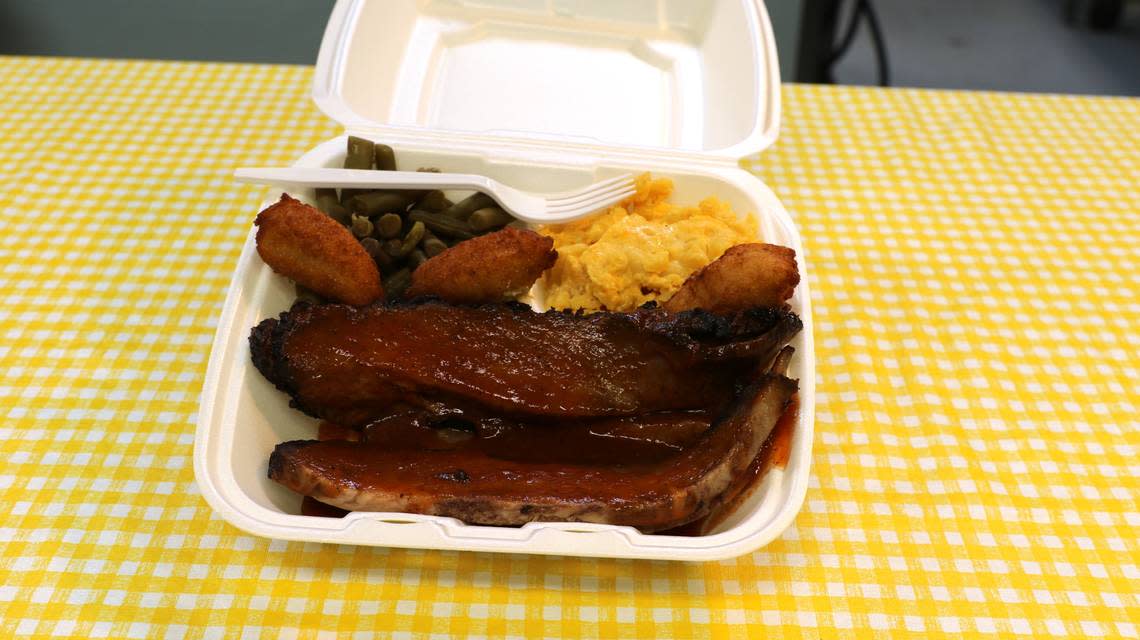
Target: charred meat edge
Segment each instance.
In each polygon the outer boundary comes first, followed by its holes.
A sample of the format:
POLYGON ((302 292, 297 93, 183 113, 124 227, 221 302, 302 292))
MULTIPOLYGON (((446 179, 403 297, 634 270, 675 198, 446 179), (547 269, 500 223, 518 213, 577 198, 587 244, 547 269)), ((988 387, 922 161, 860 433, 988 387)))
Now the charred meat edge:
MULTIPOLYGON (((756 308, 725 316, 710 313, 699 309, 667 314, 653 303, 648 303, 634 312, 626 314, 611 313, 640 326, 643 330, 668 338, 674 343, 688 348, 698 357, 709 360, 751 358, 760 363, 768 363, 787 340, 802 329, 802 320, 791 311, 777 308, 756 308)), ((297 397, 297 386, 294 382, 285 351, 286 339, 309 319, 308 311, 315 306, 301 301, 277 318, 265 319, 251 330, 249 344, 253 363, 260 373, 277 388, 291 396, 290 405, 313 417, 328 418, 320 407, 309 406, 297 397)), ((350 314, 360 314, 383 308, 403 308, 429 304, 483 308, 502 307, 514 313, 541 315, 527 306, 514 302, 491 305, 451 305, 434 298, 421 298, 411 301, 397 301, 364 309, 346 308, 350 314)), ((581 311, 551 310, 542 313, 587 317, 581 311)))

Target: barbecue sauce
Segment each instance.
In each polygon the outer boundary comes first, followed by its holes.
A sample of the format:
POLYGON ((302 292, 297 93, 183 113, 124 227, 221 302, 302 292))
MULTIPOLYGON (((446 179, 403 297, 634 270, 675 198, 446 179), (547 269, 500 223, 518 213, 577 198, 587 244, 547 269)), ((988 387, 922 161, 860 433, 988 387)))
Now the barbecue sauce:
MULTIPOLYGON (((324 420, 318 428, 318 440, 360 440, 383 444, 393 449, 413 450, 427 448, 473 448, 504 459, 562 462, 593 462, 611 465, 615 460, 653 462, 674 454, 697 439, 710 422, 710 417, 700 412, 687 412, 681 415, 662 414, 646 422, 644 415, 639 424, 629 420, 602 420, 590 425, 527 426, 500 420, 473 424, 452 420, 432 428, 406 416, 397 416, 369 425, 362 433, 324 420)), ((753 493, 764 475, 773 468, 785 468, 789 458, 791 441, 798 411, 798 400, 794 398, 787 407, 758 454, 707 515, 693 522, 659 533, 663 535, 698 536, 707 534, 741 506, 753 493)), ((305 496, 301 503, 301 515, 341 518, 349 512, 305 496)))
POLYGON ((350 512, 321 502, 305 495, 302 499, 300 507, 300 514, 306 516, 337 518, 342 518, 350 512))
POLYGON ((722 501, 712 507, 708 515, 692 522, 675 528, 659 532, 662 535, 695 536, 705 535, 714 529, 739 508, 755 491, 763 477, 773 468, 785 469, 790 455, 790 447, 798 411, 798 395, 787 407, 758 454, 746 470, 725 493, 722 501))

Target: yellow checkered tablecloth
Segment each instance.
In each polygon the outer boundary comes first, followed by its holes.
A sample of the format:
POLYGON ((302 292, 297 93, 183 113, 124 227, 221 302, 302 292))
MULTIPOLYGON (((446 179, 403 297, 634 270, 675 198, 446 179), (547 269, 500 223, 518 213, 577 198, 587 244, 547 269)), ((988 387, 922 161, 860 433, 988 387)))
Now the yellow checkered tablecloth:
POLYGON ((279 542, 246 536, 212 513, 195 488, 191 460, 196 408, 215 324, 240 247, 264 190, 234 184, 227 175, 235 165, 282 165, 339 131, 309 101, 310 69, 302 67, 0 58, 0 167, 4 191, 0 221, 0 510, 0 636, 282 638, 446 635, 656 637, 1077 636, 1137 637, 1140 632, 1140 364, 1140 100, 789 86, 784 95, 784 133, 775 148, 745 163, 778 192, 802 229, 816 305, 819 400, 811 485, 802 513, 783 537, 754 554, 719 563, 695 564, 399 550, 279 542))

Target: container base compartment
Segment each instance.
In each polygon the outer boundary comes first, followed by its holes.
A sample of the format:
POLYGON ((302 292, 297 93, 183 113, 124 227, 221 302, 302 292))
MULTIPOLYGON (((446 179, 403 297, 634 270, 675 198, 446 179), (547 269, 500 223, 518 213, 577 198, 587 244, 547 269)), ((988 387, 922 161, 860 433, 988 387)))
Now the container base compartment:
MULTIPOLYGON (((799 379, 798 405, 785 467, 772 468, 735 510, 704 536, 644 534, 631 527, 577 523, 531 523, 517 528, 468 525, 451 518, 398 513, 353 512, 342 518, 300 516, 301 497, 267 478, 269 453, 282 441, 316 438, 318 421, 290 407, 287 396, 273 387, 251 364, 248 337, 252 326, 289 308, 296 296, 291 281, 272 272, 257 255, 252 231, 246 240, 217 332, 200 409, 195 459, 198 482, 203 495, 230 523, 252 533, 275 538, 363 545, 608 557, 701 560, 728 558, 752 551, 777 537, 793 520, 806 493, 814 416, 814 355, 808 276, 798 233, 779 201, 761 181, 732 165, 681 170, 675 167, 560 163, 521 159, 503 160, 501 155, 466 153, 394 144, 400 170, 437 166, 444 171, 483 174, 517 188, 539 191, 556 191, 575 188, 620 173, 647 172, 674 180, 673 202, 687 205, 715 195, 741 214, 756 213, 761 241, 791 247, 796 251, 802 279, 789 303, 805 326, 790 344, 796 349, 788 376, 799 379)), ((315 148, 298 161, 295 166, 336 167, 342 163, 345 141, 342 135, 315 148)), ((289 194, 312 203, 314 193, 296 190, 289 194)))

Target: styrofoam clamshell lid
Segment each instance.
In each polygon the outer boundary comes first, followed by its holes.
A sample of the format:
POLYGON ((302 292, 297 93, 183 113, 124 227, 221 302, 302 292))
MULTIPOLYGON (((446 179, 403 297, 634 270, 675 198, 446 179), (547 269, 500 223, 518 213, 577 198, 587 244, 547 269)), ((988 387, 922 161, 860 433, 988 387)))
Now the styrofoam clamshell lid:
POLYGON ((320 109, 353 132, 430 144, 502 147, 536 145, 566 153, 645 154, 731 162, 766 148, 776 139, 779 126, 779 77, 775 46, 766 10, 757 0, 341 0, 337 1, 321 46, 314 82, 314 98, 320 109))

